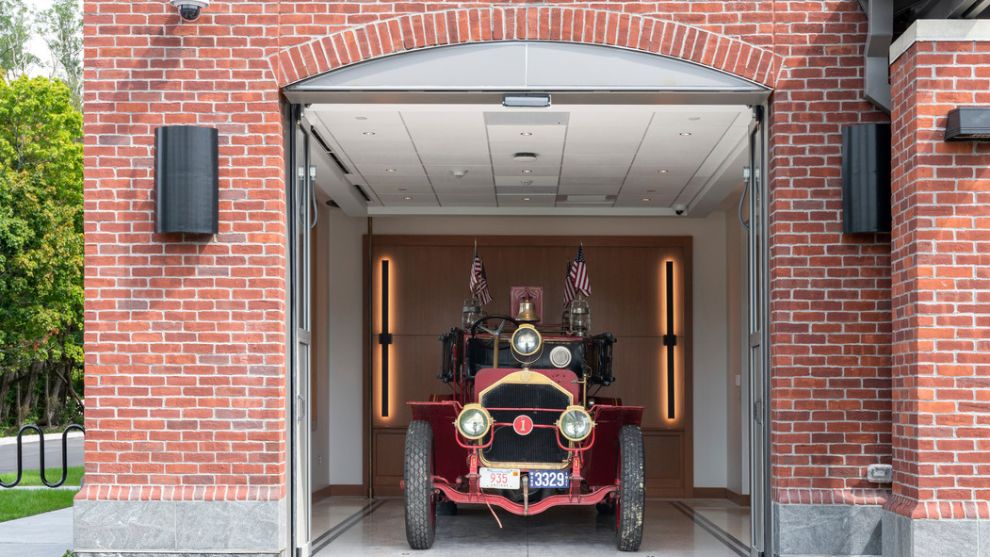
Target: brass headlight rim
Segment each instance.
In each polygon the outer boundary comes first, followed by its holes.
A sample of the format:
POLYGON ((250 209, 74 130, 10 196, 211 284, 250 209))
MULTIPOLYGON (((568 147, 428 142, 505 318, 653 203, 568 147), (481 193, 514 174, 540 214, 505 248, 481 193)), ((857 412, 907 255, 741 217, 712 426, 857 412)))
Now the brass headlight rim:
POLYGON ((478 403, 469 403, 464 405, 454 421, 455 428, 460 435, 468 440, 475 441, 482 439, 486 435, 487 435, 493 426, 493 419, 489 411, 480 404, 478 403), (470 410, 479 410, 486 417, 486 427, 483 432, 478 435, 474 436, 468 434, 461 429, 460 420, 464 413, 470 410))
POLYGON ((564 438, 572 442, 581 442, 588 438, 592 433, 596 425, 590 413, 583 406, 577 405, 570 405, 561 414, 556 423, 557 429, 564 438), (565 433, 562 423, 564 416, 573 411, 577 411, 583 413, 588 419, 590 426, 587 434, 579 438, 572 438, 565 433))
POLYGON ((538 354, 543 348, 543 339, 542 335, 536 327, 531 324, 525 323, 519 325, 510 338, 510 347, 513 352, 519 356, 528 357, 538 354), (531 351, 527 352, 523 352, 517 349, 515 341, 517 335, 524 330, 530 330, 536 334, 538 341, 536 347, 531 351))

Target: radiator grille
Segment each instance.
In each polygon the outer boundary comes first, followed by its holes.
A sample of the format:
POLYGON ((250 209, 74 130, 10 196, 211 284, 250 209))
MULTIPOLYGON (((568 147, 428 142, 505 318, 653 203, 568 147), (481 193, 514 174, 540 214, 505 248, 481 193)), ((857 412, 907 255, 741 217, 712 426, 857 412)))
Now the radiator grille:
MULTIPOLYGON (((530 415, 535 425, 554 425, 561 413, 570 403, 570 396, 551 385, 531 384, 503 383, 486 392, 480 401, 483 406, 489 409, 494 421, 511 424, 516 417, 522 414, 530 415), (492 408, 526 409, 528 410, 491 410, 492 408)), ((568 453, 557 445, 555 429, 535 428, 529 435, 523 436, 516 434, 511 425, 496 428, 492 445, 483 451, 484 459, 493 464, 506 463, 546 465, 556 465, 565 461, 568 453)))

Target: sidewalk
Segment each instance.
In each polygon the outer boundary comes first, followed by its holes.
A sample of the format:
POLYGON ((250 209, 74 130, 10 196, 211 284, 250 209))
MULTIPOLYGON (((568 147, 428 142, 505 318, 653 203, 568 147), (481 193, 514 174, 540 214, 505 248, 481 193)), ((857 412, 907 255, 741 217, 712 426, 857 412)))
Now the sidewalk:
POLYGON ((73 532, 73 508, 65 509, 5 522, 0 522, 0 557, 62 557, 66 550, 72 548, 73 532))

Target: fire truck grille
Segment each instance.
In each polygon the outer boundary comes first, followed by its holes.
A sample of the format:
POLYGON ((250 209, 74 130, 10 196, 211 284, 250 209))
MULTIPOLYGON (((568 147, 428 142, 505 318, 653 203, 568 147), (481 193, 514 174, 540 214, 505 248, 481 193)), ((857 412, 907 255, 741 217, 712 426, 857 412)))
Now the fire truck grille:
MULTIPOLYGON (((485 393, 480 403, 489 410, 495 423, 511 424, 516 417, 522 414, 529 415, 535 425, 554 425, 562 412, 570 403, 570 397, 551 385, 503 383, 485 393)), ((492 465, 507 464, 531 464, 539 466, 561 467, 567 458, 567 452, 557 445, 555 429, 535 427, 530 434, 523 436, 516 434, 511 425, 496 426, 492 444, 483 451, 483 458, 492 465)))

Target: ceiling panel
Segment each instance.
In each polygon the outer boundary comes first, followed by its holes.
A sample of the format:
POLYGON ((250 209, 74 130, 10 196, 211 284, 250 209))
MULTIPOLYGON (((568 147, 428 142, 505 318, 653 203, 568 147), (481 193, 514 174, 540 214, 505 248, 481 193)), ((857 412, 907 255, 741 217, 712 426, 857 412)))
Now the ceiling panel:
POLYGON ((489 148, 483 115, 481 112, 427 112, 403 111, 402 117, 415 144, 423 163, 427 165, 490 165, 489 148))
POLYGON ((552 109, 508 109, 486 105, 453 105, 440 108, 429 105, 321 105, 316 115, 323 124, 331 147, 353 171, 352 180, 368 187, 385 206, 408 207, 444 206, 457 207, 521 207, 576 206, 581 201, 566 202, 566 195, 585 196, 599 205, 622 207, 668 207, 704 196, 708 206, 722 188, 722 175, 740 170, 724 163, 736 153, 750 116, 746 106, 662 106, 602 105, 556 106, 552 109), (538 159, 527 162, 514 160, 516 153, 535 153, 538 159))
POLYGON ((504 195, 500 194, 498 197, 498 205, 504 207, 550 207, 554 206, 556 199, 556 194, 538 194, 516 195, 504 195))
POLYGON ((441 206, 462 207, 492 207, 497 206, 495 194, 491 191, 484 193, 438 193, 441 206))

